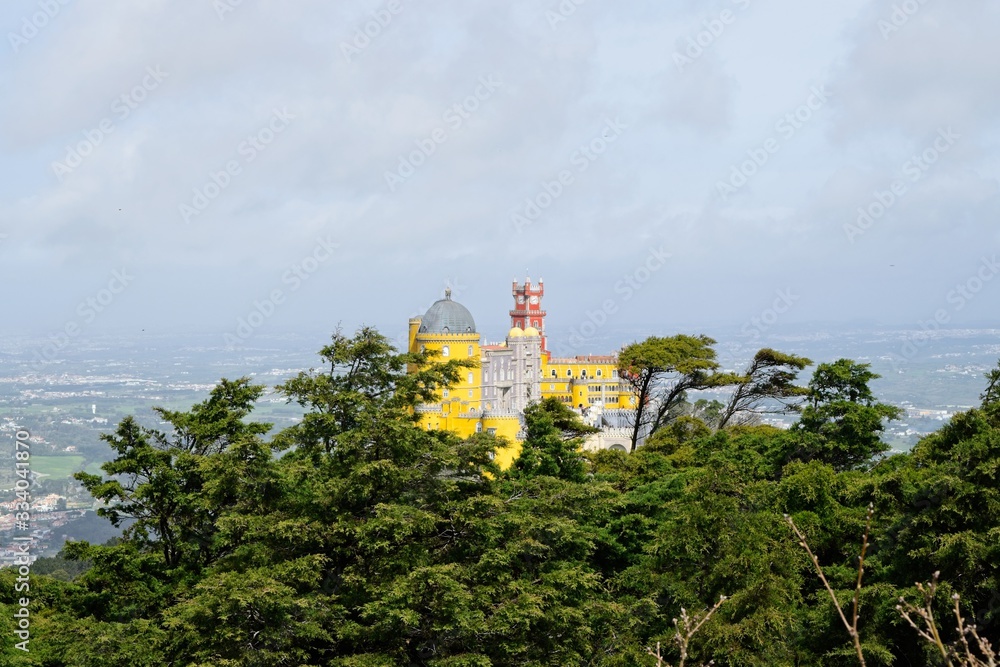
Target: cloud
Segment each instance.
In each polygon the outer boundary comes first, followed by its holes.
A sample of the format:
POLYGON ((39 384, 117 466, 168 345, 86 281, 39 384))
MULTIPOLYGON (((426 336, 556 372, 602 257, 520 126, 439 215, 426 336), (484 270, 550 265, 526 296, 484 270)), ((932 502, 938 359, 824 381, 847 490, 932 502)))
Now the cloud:
MULTIPOLYGON (((787 321, 820 313, 832 319, 886 313, 903 322, 923 315, 923 306, 894 292, 867 268, 887 257, 943 269, 913 273, 913 284, 933 293, 971 260, 958 250, 996 246, 998 100, 995 35, 999 11, 984 1, 929 2, 885 39, 878 25, 898 2, 853 0, 816 9, 790 2, 583 3, 553 24, 559 2, 403 3, 388 19, 385 1, 235 3, 221 18, 211 3, 109 1, 103 4, 72 3, 0 66, 0 84, 9 103, 0 108, 0 255, 9 273, 33 276, 10 298, 23 326, 47 327, 117 267, 135 267, 136 281, 97 326, 144 321, 225 329, 324 233, 340 242, 338 254, 267 326, 293 326, 305 321, 403 321, 413 305, 431 300, 447 276, 461 276, 471 297, 493 305, 483 321, 504 320, 506 281, 526 268, 543 273, 566 312, 585 312, 651 244, 666 243, 675 257, 643 295, 664 328, 677 321, 744 321, 729 310, 756 294, 763 300, 791 280, 804 295, 787 321), (888 213, 851 245, 842 229, 948 126, 962 136, 888 213), (720 201, 715 186, 774 135, 782 144, 733 197, 720 201), (778 135, 775 124, 823 84, 832 94, 790 138, 778 135), (682 68, 672 56, 723 14, 745 10, 682 68), (546 205, 519 234, 510 217, 533 201, 546 205), (565 170, 573 176, 554 197, 549 191, 565 170), (84 151, 67 172, 53 167, 84 151), (289 116, 279 132, 272 124, 276 114, 289 116), (166 74, 153 87, 149 68, 166 74)), ((0 25, 15 31, 37 6, 28 0, 0 8, 0 25)))

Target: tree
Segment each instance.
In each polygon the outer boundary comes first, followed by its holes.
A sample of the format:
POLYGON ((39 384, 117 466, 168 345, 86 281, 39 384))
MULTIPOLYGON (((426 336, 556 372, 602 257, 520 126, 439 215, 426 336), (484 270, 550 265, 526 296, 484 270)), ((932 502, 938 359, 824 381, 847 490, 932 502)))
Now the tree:
POLYGON ((735 419, 739 421, 745 419, 747 413, 755 413, 766 401, 775 401, 780 404, 780 408, 767 410, 767 412, 783 413, 794 412, 800 408, 792 400, 809 394, 809 389, 794 385, 798 372, 812 363, 808 358, 787 354, 768 348, 764 348, 758 351, 743 375, 733 377, 736 387, 728 403, 720 415, 717 427, 721 429, 735 419))
POLYGON ((722 411, 725 407, 722 403, 717 400, 699 399, 691 406, 690 415, 704 422, 708 427, 717 427, 722 411))
POLYGON ((454 359, 443 363, 436 362, 433 351, 400 355, 386 338, 371 327, 362 327, 353 338, 338 330, 332 336, 331 343, 321 350, 320 354, 325 363, 325 370, 300 373, 277 388, 291 402, 295 402, 309 411, 302 426, 282 433, 275 439, 279 448, 288 447, 287 437, 298 438, 304 430, 321 436, 317 439, 310 437, 307 447, 316 446, 327 452, 334 451, 337 436, 364 426, 373 415, 378 413, 415 422, 419 418, 414 409, 419 404, 433 401, 437 391, 457 382, 461 371, 474 366, 475 362, 454 359))
MULTIPOLYGON (((452 433, 421 428, 417 408, 456 381, 468 362, 453 360, 438 364, 430 353, 399 354, 385 337, 372 328, 362 328, 352 338, 337 332, 321 352, 325 368, 299 374, 278 388, 289 400, 307 408, 301 422, 282 431, 274 439, 275 447, 291 450, 279 460, 290 494, 281 508, 252 528, 252 542, 261 546, 261 555, 252 557, 264 577, 264 569, 278 571, 300 561, 311 565, 305 600, 298 600, 292 588, 303 587, 292 577, 280 581, 282 604, 268 613, 291 619, 320 612, 323 617, 311 631, 311 659, 296 659, 295 664, 373 665, 425 664, 428 658, 462 651, 462 641, 478 618, 463 569, 450 565, 471 547, 470 519, 458 508, 465 499, 489 492, 490 479, 483 473, 499 474, 489 457, 499 441, 485 433, 463 441, 452 433)), ((189 618, 202 623, 188 634, 194 643, 213 615, 200 611, 189 618)), ((276 654, 288 639, 272 634, 268 650, 276 654)), ((228 581, 218 590, 230 590, 234 581, 228 581)), ((233 608, 229 601, 212 608, 233 608)))
POLYGON ((216 542, 217 519, 222 508, 232 506, 249 491, 265 491, 255 487, 269 461, 269 451, 259 438, 270 429, 270 423, 243 422, 264 390, 263 386, 250 384, 248 377, 234 381, 222 379, 206 400, 194 406, 190 412, 177 412, 155 407, 156 413, 173 427, 171 434, 143 427, 131 416, 124 418, 114 433, 100 436, 118 453, 115 459, 100 466, 108 477, 80 472, 74 475, 95 498, 108 504, 97 512, 117 526, 127 523, 125 536, 141 550, 158 550, 168 570, 184 564, 196 568, 207 565, 225 549, 216 542))
POLYGON ((577 414, 556 398, 550 397, 531 405, 524 412, 527 435, 518 458, 514 463, 512 473, 515 477, 528 477, 544 475, 581 483, 585 478, 585 465, 580 450, 584 436, 599 430, 583 423, 577 414))
POLYGON ((985 390, 980 396, 983 407, 992 404, 1000 403, 1000 362, 998 362, 998 366, 987 373, 986 377, 988 384, 985 390))
POLYGON ((624 348, 619 356, 619 374, 631 388, 636 399, 636 404, 631 441, 631 451, 635 449, 644 429, 648 428, 647 435, 651 435, 671 419, 678 404, 684 401, 687 391, 719 386, 722 379, 729 376, 713 373, 719 366, 713 346, 716 341, 706 336, 690 336, 681 334, 671 337, 652 337, 624 348))
POLYGON ((886 420, 897 419, 901 413, 900 408, 876 401, 867 383, 881 376, 870 371, 870 365, 857 363, 847 359, 841 359, 836 362, 818 365, 808 386, 807 402, 797 426, 798 433, 804 435, 799 446, 805 459, 819 459, 841 470, 858 466, 887 451, 888 446, 880 440, 886 420))

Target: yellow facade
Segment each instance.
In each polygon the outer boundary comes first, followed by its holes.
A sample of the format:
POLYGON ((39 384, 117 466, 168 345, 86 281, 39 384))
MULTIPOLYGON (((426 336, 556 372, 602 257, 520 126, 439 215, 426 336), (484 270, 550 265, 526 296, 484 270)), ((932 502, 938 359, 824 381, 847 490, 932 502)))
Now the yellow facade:
POLYGON ((599 404, 608 409, 634 409, 634 398, 627 385, 623 384, 618 377, 617 360, 612 356, 597 357, 555 358, 543 360, 541 387, 543 397, 553 396, 574 408, 589 408, 599 404))

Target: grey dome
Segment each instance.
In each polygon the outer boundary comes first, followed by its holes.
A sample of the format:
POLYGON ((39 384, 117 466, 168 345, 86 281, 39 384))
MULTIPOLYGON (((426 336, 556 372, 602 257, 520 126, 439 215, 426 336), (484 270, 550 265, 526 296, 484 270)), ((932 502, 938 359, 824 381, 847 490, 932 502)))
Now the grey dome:
POLYGON ((469 310, 451 299, 451 289, 446 289, 445 298, 437 301, 430 307, 423 317, 418 333, 449 334, 476 333, 474 320, 469 310))

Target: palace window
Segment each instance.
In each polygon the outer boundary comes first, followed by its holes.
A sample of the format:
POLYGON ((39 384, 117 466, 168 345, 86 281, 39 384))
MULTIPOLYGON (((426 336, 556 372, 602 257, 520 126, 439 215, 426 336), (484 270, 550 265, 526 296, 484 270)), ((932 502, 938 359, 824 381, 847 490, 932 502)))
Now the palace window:
POLYGON ((557 371, 554 369, 553 368, 550 372, 551 377, 557 377, 557 371))
POLYGON ((596 373, 596 377, 602 377, 602 371, 601 369, 597 369, 596 373))
POLYGON ((472 357, 474 353, 472 344, 471 346, 470 344, 468 347, 468 356, 471 357, 472 357))
POLYGON ((447 357, 450 356, 450 348, 448 345, 444 345, 443 347, 442 345, 441 353, 443 357, 447 357))
POLYGON ((468 376, 468 383, 471 384, 473 383, 473 373, 471 372, 469 372, 467 378, 468 376))
POLYGON ((442 397, 444 398, 448 398, 449 396, 449 391, 448 389, 444 389, 442 393, 442 397))
POLYGON ((483 426, 481 422, 478 422, 476 426, 476 433, 482 433, 483 429, 483 426))
POLYGON ((572 377, 572 369, 567 369, 566 374, 567 377, 572 377))

